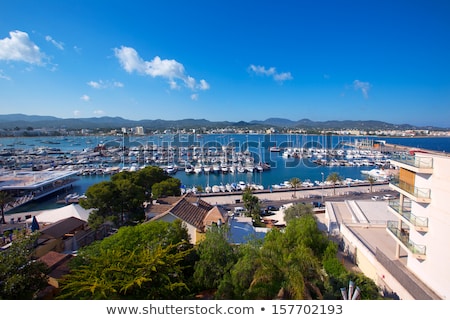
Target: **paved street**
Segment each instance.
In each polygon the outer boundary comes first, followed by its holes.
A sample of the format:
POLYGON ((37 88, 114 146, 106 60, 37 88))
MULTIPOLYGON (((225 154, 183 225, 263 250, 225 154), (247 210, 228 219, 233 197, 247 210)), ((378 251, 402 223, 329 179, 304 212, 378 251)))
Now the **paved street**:
MULTIPOLYGON (((307 203, 316 202, 336 201, 369 199, 375 195, 381 196, 388 193, 393 194, 395 193, 390 189, 388 184, 372 185, 372 192, 370 192, 370 186, 366 185, 347 187, 336 187, 336 189, 330 188, 319 188, 296 190, 279 190, 271 192, 265 192, 257 191, 253 193, 266 205, 280 206, 280 205, 292 202, 303 202, 307 203)), ((228 193, 223 193, 215 195, 217 194, 200 195, 204 201, 206 201, 214 205, 225 205, 231 208, 238 206, 243 206, 241 193, 236 193, 232 194, 228 193)))

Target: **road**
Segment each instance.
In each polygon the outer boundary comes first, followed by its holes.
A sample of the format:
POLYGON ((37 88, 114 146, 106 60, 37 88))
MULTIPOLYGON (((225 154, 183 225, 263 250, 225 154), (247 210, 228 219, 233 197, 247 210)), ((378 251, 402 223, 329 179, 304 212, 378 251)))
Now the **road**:
MULTIPOLYGON (((390 188, 388 184, 372 185, 372 193, 369 185, 365 185, 346 187, 327 188, 317 188, 297 190, 295 192, 293 189, 284 191, 262 192, 254 192, 253 194, 259 198, 264 205, 280 206, 283 204, 294 202, 306 202, 304 203, 318 202, 323 203, 327 201, 359 200, 368 199, 375 195, 382 196, 388 193, 398 197, 390 188)), ((201 199, 215 205, 222 205, 228 208, 233 208, 239 206, 243 206, 241 193, 236 193, 232 194, 226 193, 221 194, 210 194, 204 196, 200 195, 201 199)))

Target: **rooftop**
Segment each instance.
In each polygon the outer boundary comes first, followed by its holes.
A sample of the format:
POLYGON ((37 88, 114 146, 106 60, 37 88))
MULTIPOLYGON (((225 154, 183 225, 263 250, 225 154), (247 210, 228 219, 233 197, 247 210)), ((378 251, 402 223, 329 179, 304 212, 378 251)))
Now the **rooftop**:
POLYGON ((426 300, 430 299, 437 300, 441 299, 432 290, 413 274, 409 270, 406 266, 407 253, 402 248, 400 252, 400 258, 396 258, 395 247, 396 249, 396 242, 388 233, 386 229, 386 224, 388 220, 395 220, 395 217, 388 209, 386 201, 360 200, 362 201, 338 201, 328 203, 327 210, 332 211, 338 224, 344 224, 351 233, 372 253, 374 258, 398 279, 409 293, 416 299, 421 300, 426 300))
POLYGON ((24 171, 22 170, 18 171, 2 170, 0 173, 0 190, 25 189, 36 189, 62 179, 68 178, 76 175, 78 171, 70 170, 40 171, 24 171))

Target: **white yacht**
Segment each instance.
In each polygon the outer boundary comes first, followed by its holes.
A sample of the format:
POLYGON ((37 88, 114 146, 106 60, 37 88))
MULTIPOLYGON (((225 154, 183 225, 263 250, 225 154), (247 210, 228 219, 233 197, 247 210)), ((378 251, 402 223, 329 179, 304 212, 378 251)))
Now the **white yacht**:
POLYGON ((194 168, 194 173, 199 174, 201 174, 203 171, 203 165, 201 163, 197 163, 195 167, 194 168))

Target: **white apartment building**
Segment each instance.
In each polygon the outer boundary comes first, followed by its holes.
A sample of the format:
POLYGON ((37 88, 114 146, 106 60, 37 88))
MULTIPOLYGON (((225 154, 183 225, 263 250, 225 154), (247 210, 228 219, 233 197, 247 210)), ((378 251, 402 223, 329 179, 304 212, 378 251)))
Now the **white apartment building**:
POLYGON ((135 126, 134 133, 137 135, 145 135, 145 132, 143 127, 141 126, 137 126, 136 128, 135 126))
POLYGON ((406 255, 406 268, 439 296, 446 300, 450 299, 450 165, 450 155, 431 151, 410 151, 409 154, 396 156, 391 160, 391 164, 399 168, 399 175, 390 182, 390 188, 400 193, 399 199, 389 201, 388 208, 394 215, 396 219, 387 222, 387 232, 395 240, 396 246, 395 250, 396 258, 406 255))

